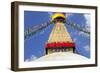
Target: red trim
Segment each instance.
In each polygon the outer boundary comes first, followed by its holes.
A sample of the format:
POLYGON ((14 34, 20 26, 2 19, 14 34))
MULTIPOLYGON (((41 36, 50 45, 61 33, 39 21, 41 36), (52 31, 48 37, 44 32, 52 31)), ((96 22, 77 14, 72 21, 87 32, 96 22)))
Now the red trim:
POLYGON ((75 44, 71 42, 51 42, 53 43, 48 43, 46 44, 46 48, 50 48, 63 47, 75 47, 75 44))

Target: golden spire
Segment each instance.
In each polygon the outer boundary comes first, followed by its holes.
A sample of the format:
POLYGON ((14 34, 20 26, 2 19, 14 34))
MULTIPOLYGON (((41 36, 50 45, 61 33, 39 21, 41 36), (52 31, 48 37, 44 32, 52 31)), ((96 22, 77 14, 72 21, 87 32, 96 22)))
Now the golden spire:
POLYGON ((61 18, 66 19, 65 15, 62 13, 56 13, 52 16, 52 20, 53 22, 56 18, 61 17, 61 18))

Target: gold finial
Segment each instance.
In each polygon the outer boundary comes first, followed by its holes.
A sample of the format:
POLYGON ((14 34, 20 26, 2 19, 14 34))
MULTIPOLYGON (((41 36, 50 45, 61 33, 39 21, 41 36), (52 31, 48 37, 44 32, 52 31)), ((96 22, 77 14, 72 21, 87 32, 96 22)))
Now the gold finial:
POLYGON ((60 17, 61 18, 66 19, 65 15, 62 13, 55 13, 52 17, 52 21, 56 20, 55 19, 60 17))

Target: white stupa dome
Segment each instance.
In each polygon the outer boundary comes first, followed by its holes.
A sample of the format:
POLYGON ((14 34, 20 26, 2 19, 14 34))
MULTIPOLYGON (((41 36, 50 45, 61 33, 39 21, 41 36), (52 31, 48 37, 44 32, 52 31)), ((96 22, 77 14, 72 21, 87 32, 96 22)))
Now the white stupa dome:
POLYGON ((66 52, 57 52, 55 53, 49 54, 39 58, 40 59, 35 60, 38 61, 51 61, 49 60, 53 61, 66 60, 87 60, 89 59, 85 57, 74 53, 66 52))
POLYGON ((48 54, 39 58, 38 58, 34 60, 32 59, 28 61, 26 61, 27 63, 26 64, 33 67, 33 66, 38 67, 42 67, 55 66, 68 66, 72 65, 70 66, 74 65, 78 65, 91 64, 91 63, 90 59, 89 59, 85 57, 74 53, 68 52, 56 52, 54 53, 48 54))

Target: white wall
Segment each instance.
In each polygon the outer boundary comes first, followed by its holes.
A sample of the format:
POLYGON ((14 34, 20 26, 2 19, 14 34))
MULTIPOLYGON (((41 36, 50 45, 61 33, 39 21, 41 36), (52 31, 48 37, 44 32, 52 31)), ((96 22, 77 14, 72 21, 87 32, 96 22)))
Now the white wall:
MULTIPOLYGON (((11 37, 10 34, 12 33, 10 31, 11 31, 11 12, 10 12, 10 8, 11 8, 10 3, 15 0, 0 0, 0 73, 14 73, 13 71, 10 70, 10 59, 11 59, 10 54, 11 54, 11 46, 10 46, 11 45, 11 38, 10 38, 11 37)), ((42 73, 43 72, 43 73, 57 73, 58 72, 58 73, 66 73, 67 72, 67 73, 86 73, 87 71, 88 73, 99 73, 100 72, 100 69, 99 68, 100 68, 100 66, 97 67, 75 68, 72 69, 70 68, 70 69, 40 70, 40 71, 34 71, 34 73, 42 73)), ((79 5, 94 5, 94 6, 97 6, 98 5, 99 6, 99 9, 100 9, 100 5, 99 5, 100 1, 99 0, 20 0, 21 1, 45 2, 48 3, 49 2, 49 3, 61 3, 61 4, 79 4, 79 5)), ((27 71, 25 73, 33 73, 33 71, 27 71)), ((99 49, 100 48, 100 45, 98 49, 98 53, 100 51, 100 49, 99 49)), ((98 25, 98 29, 100 27, 100 25, 98 25)), ((98 17, 100 16, 100 14, 98 14, 98 17)), ((98 37, 100 37, 100 33, 98 37)), ((100 13, 100 10, 99 11, 98 13, 100 13)), ((99 61, 100 61, 100 58, 99 58, 99 61)), ((100 62, 99 62, 99 65, 100 65, 100 62)), ((100 29, 98 31, 100 31, 100 29)), ((100 40, 99 38, 98 40, 100 40)), ((100 55, 100 53, 98 55, 100 55)), ((23 71, 22 73, 24 73, 23 71)), ((100 22, 98 23, 99 24, 100 22)), ((99 42, 100 43, 100 41, 99 42)), ((17 0, 16 0, 17 1, 17 0)), ((99 19, 99 18, 98 19, 99 19)))

